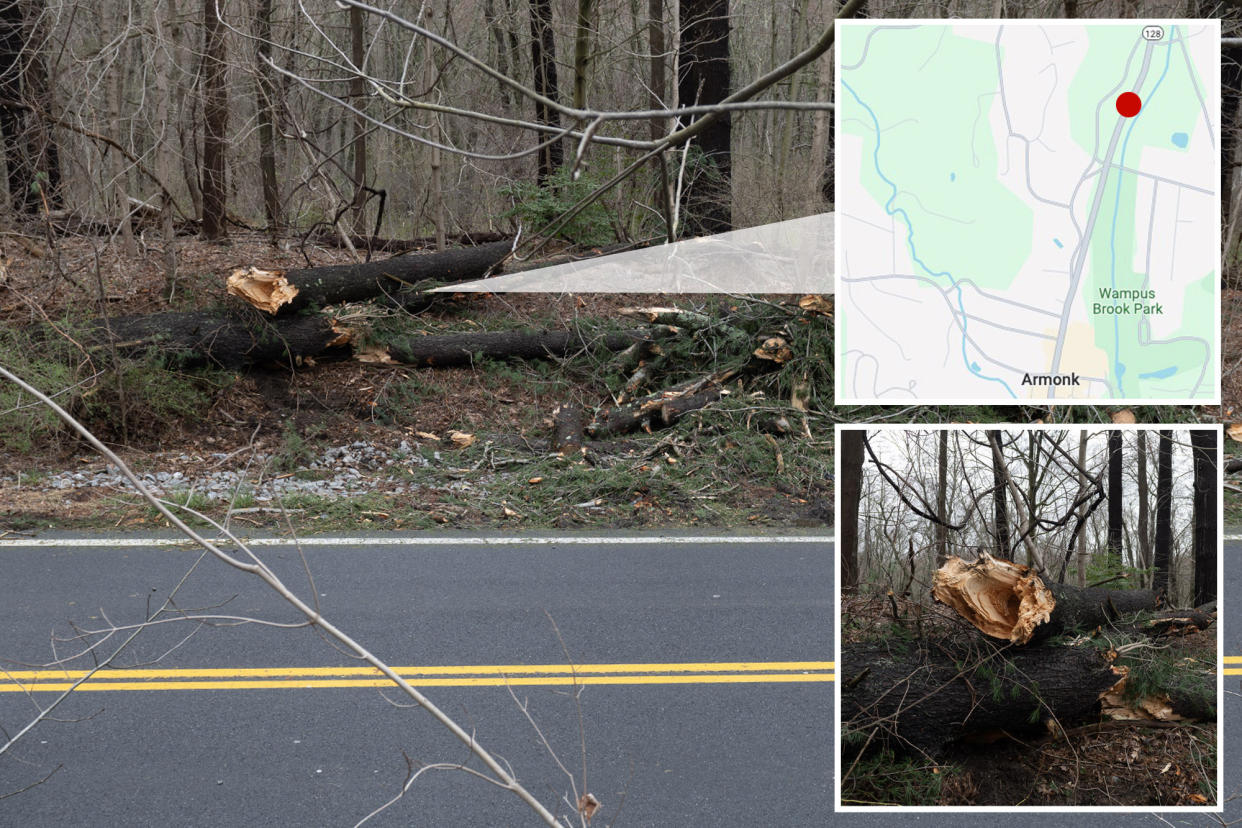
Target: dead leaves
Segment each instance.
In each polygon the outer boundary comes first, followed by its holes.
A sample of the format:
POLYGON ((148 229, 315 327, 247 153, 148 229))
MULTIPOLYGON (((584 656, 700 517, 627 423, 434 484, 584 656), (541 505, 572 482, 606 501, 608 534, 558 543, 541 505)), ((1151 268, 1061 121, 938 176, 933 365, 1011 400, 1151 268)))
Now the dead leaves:
POLYGON ((601 804, 597 798, 592 794, 588 792, 580 796, 577 804, 578 810, 589 823, 601 804))

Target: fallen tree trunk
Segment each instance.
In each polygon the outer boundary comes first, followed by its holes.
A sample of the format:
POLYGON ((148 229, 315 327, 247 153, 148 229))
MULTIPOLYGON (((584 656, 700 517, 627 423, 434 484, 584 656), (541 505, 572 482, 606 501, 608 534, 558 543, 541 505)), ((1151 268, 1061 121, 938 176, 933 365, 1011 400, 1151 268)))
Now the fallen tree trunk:
POLYGON ((320 316, 301 316, 278 320, 264 319, 255 314, 249 319, 201 311, 190 311, 107 318, 96 323, 92 337, 94 344, 115 347, 120 353, 135 353, 155 349, 167 355, 168 361, 187 366, 215 365, 230 368, 275 362, 294 364, 307 357, 348 356, 352 333, 335 325, 332 319, 320 316))
POLYGON ((1101 697, 1122 679, 1103 652, 1093 646, 1017 648, 986 645, 972 649, 958 642, 942 641, 933 646, 900 649, 877 645, 844 645, 837 681, 841 682, 841 718, 846 744, 859 748, 884 746, 896 750, 914 750, 935 756, 956 740, 988 741, 1002 734, 1014 735, 1052 720, 1067 728, 1072 720, 1096 712, 1101 697))
POLYGON ((386 294, 398 295, 433 283, 458 282, 481 278, 511 251, 509 240, 471 247, 455 248, 435 253, 404 255, 376 262, 289 270, 267 270, 251 267, 237 269, 227 278, 227 292, 274 316, 288 316, 304 309, 368 299, 386 294))
MULTIPOLYGON (((295 364, 307 358, 348 358, 360 332, 322 315, 306 315, 272 319, 254 312, 247 317, 193 311, 110 318, 97 323, 92 344, 111 346, 126 354, 156 349, 168 355, 170 361, 189 366, 210 364, 230 368, 277 362, 295 364)), ((368 347, 365 361, 396 362, 422 367, 445 367, 466 365, 479 356, 495 359, 537 359, 568 355, 578 350, 601 348, 617 352, 647 335, 643 330, 631 330, 587 338, 577 331, 451 333, 397 339, 380 348, 368 347)))
POLYGON ((1114 621, 1122 616, 1159 607, 1160 597, 1152 590, 1116 590, 1100 588, 1080 588, 1064 584, 1046 583, 1030 568, 984 554, 972 563, 953 556, 934 574, 933 595, 987 635, 1019 644, 1024 644, 1076 629, 1086 631, 1114 621))

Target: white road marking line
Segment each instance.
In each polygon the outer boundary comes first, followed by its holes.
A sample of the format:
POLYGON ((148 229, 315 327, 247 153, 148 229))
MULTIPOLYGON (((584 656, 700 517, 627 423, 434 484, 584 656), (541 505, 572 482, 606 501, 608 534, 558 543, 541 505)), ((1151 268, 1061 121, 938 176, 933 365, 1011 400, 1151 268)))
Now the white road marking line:
MULTIPOLYGON (((508 546, 531 545, 609 545, 678 544, 832 544, 832 536, 815 535, 731 536, 576 536, 462 536, 346 537, 266 538, 243 539, 248 545, 256 547, 299 546, 305 547, 328 546, 508 546)), ((99 538, 54 538, 0 539, 0 549, 49 547, 60 548, 115 548, 193 546, 192 542, 184 538, 99 538)))

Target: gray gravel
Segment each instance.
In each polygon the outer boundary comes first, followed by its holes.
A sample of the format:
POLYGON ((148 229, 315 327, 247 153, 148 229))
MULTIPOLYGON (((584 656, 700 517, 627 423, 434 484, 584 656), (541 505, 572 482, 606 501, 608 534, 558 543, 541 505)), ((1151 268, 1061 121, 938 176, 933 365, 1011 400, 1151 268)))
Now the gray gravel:
MULTIPOLYGON (((252 496, 256 502, 265 503, 290 494, 301 493, 325 497, 356 495, 379 490, 396 493, 410 492, 420 487, 405 476, 394 474, 399 469, 430 466, 441 460, 438 450, 429 458, 419 453, 405 440, 393 448, 358 441, 328 448, 302 468, 323 479, 303 479, 308 475, 263 473, 271 457, 263 454, 254 455, 245 469, 222 468, 231 460, 236 463, 238 458, 222 452, 199 455, 180 454, 167 456, 167 466, 187 470, 146 472, 136 475, 156 495, 184 497, 195 493, 214 501, 229 502, 239 491, 252 496)), ((52 490, 105 489, 133 491, 133 486, 110 463, 103 471, 63 471, 38 479, 36 486, 52 490)), ((469 484, 456 480, 456 487, 468 488, 469 484)))

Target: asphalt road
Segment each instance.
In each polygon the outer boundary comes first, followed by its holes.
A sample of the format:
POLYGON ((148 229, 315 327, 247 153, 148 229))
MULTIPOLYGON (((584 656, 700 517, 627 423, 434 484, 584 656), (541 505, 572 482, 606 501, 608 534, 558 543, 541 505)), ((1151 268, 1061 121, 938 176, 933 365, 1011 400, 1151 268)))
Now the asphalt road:
MULTIPOLYGON (((604 803, 595 826, 987 826, 997 823, 996 813, 833 813, 832 662, 832 547, 821 539, 703 541, 611 538, 478 543, 385 537, 381 546, 309 545, 304 549, 325 614, 394 665, 423 668, 409 674, 433 699, 472 730, 546 803, 562 802, 570 784, 504 684, 522 701, 561 761, 581 781, 584 754, 569 660, 577 666, 588 789, 604 803), (547 665, 545 673, 519 672, 514 665, 547 665)), ((398 791, 412 763, 461 762, 465 753, 424 712, 394 706, 363 676, 299 669, 356 665, 309 631, 257 627, 196 627, 181 622, 145 631, 117 663, 157 673, 122 674, 109 682, 137 688, 77 693, 0 760, 0 795, 52 776, 21 795, 0 799, 0 825, 352 825, 398 791)), ((76 545, 38 548, 1 545, 0 657, 34 664, 71 651, 73 630, 138 622, 182 578, 198 553, 169 546, 85 547, 76 545)), ((457 770, 421 775, 407 796, 367 825, 501 826, 537 824, 517 799, 457 770)), ((182 610, 292 620, 292 614, 246 578, 205 560, 177 593, 182 610)), ((1004 826, 1158 826, 1167 824, 1150 813, 1058 813, 1006 810, 1004 826)), ((1242 739, 1229 721, 1240 715, 1237 675, 1225 677, 1225 796, 1242 792, 1237 769, 1242 739)), ((1242 585, 1234 569, 1242 544, 1232 539, 1225 546, 1224 655, 1242 655, 1242 633, 1227 599, 1242 585)), ((272 546, 258 550, 286 581, 309 595, 301 558, 290 547, 272 546)), ((9 733, 30 719, 33 703, 22 693, 0 692, 0 723, 9 733)), ((1219 826, 1216 815, 1182 812, 1161 817, 1176 826, 1219 826)), ((23 681, 51 687, 65 678, 39 672, 23 681)), ((1242 809, 1229 804, 1224 820, 1242 819, 1242 809)), ((32 696, 43 704, 57 693, 43 690, 32 696)))
MULTIPOLYGON (((424 691, 512 766, 534 793, 560 809, 571 785, 504 684, 507 680, 566 768, 581 780, 584 751, 569 661, 577 666, 588 789, 604 804, 593 824, 627 826, 820 824, 832 806, 832 555, 826 540, 697 542, 666 541, 467 545, 450 540, 394 544, 304 546, 324 615, 395 666, 454 668, 416 681, 440 682, 424 691), (523 673, 505 665, 551 665, 547 674, 523 673)), ((106 690, 76 693, 0 760, 0 795, 52 776, 44 783, 0 801, 0 825, 351 825, 399 791, 410 764, 462 762, 466 751, 423 711, 394 706, 374 687, 341 686, 375 680, 348 674, 308 675, 294 668, 359 666, 311 632, 249 625, 207 627, 181 621, 145 630, 114 664, 148 672, 109 675, 106 690)), ((0 723, 11 735, 65 686, 66 676, 31 668, 75 651, 74 631, 139 623, 183 579, 199 552, 173 546, 84 547, 75 541, 63 547, 0 546, 0 653, 7 669, 38 693, 0 692, 0 723)), ((368 825, 535 825, 530 811, 512 795, 457 770, 423 774, 406 797, 368 825)), ((176 595, 182 611, 291 621, 295 616, 253 579, 209 559, 199 564, 176 595)), ((286 582, 310 594, 297 550, 273 545, 258 550, 286 582)), ((102 657, 122 638, 119 633, 97 649, 102 657)))

